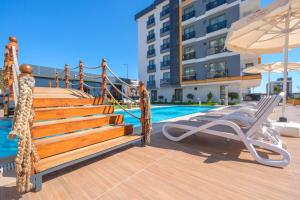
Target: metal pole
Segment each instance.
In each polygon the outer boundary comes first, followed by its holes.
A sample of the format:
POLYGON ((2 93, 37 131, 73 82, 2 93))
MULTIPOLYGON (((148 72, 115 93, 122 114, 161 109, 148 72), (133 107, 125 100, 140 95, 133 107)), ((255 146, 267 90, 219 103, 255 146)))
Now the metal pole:
POLYGON ((287 118, 285 116, 285 111, 287 95, 287 77, 288 57, 288 52, 289 38, 290 20, 291 12, 291 8, 289 5, 289 9, 286 20, 285 21, 285 25, 286 33, 285 38, 284 55, 284 75, 283 90, 285 94, 284 96, 282 108, 282 115, 279 120, 281 122, 287 122, 287 118))

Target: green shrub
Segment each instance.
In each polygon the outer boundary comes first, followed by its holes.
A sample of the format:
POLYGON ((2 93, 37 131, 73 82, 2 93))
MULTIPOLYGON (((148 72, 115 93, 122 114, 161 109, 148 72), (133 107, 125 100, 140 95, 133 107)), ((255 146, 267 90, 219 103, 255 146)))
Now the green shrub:
POLYGON ((238 99, 239 99, 239 94, 236 92, 230 92, 229 91, 228 96, 231 100, 238 99))
POLYGON ((210 103, 212 102, 213 95, 212 92, 209 92, 207 95, 207 102, 210 103))

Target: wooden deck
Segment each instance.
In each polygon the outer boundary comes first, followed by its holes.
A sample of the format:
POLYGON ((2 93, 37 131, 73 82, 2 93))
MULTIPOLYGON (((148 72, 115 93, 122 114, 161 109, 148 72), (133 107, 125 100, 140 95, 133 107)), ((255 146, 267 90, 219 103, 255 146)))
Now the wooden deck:
MULTIPOLYGON (((46 200, 50 199, 61 200, 73 199, 77 200, 86 199, 200 199, 271 199, 285 200, 300 199, 300 138, 283 138, 292 156, 291 164, 283 169, 261 165, 254 161, 241 143, 234 141, 227 141, 222 138, 200 135, 192 136, 181 142, 177 143, 169 141, 163 137, 160 132, 152 136, 152 145, 146 147, 134 146, 97 158, 45 176, 42 192, 28 193, 21 196, 17 196, 15 186, 11 185, 0 187, 0 199, 26 199, 30 200, 41 199, 46 200)), ((288 108, 293 111, 294 121, 300 122, 300 108, 295 112, 293 107, 288 108)), ((273 156, 269 152, 261 151, 262 154, 273 156)))

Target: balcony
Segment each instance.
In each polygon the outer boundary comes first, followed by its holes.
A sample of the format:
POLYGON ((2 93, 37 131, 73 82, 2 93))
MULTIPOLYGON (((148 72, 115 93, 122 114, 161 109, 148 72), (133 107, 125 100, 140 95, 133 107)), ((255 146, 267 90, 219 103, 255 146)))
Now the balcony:
POLYGON ((196 80, 196 74, 191 74, 189 75, 185 75, 182 77, 182 81, 189 81, 196 80))
POLYGON ((147 36, 147 43, 151 43, 151 42, 155 41, 155 34, 154 33, 147 36))
POLYGON ((225 50, 224 45, 220 45, 220 46, 213 47, 208 49, 207 51, 207 55, 211 55, 221 53, 226 51, 226 48, 225 50))
POLYGON ((170 84, 170 79, 160 79, 160 85, 161 87, 165 86, 169 86, 170 84))
POLYGON ((160 14, 160 20, 166 19, 168 16, 169 18, 170 8, 166 8, 168 9, 164 9, 160 14))
POLYGON ((166 26, 160 29, 160 36, 162 37, 168 34, 169 34, 170 26, 166 26))
POLYGON ((206 76, 207 79, 215 78, 219 78, 228 77, 228 71, 226 70, 217 70, 219 71, 209 72, 207 73, 206 76))
POLYGON ((206 11, 208 11, 217 7, 221 5, 226 3, 226 0, 216 0, 211 2, 210 2, 206 4, 206 11))
POLYGON ((187 33, 182 36, 182 40, 184 41, 195 37, 196 34, 195 31, 194 31, 187 33))
POLYGON ((151 28, 151 27, 155 26, 155 18, 152 18, 148 20, 147 23, 147 28, 151 28))
POLYGON ((156 88, 156 85, 155 80, 151 80, 153 81, 147 81, 147 87, 148 89, 152 89, 156 88))
POLYGON ((192 12, 187 13, 182 16, 182 21, 185 21, 191 18, 195 17, 195 11, 190 11, 192 12))
POLYGON ((222 29, 227 27, 227 22, 225 19, 224 21, 216 23, 216 24, 211 25, 207 27, 207 33, 209 33, 222 29))
POLYGON ((154 57, 155 55, 155 49, 149 49, 147 52, 147 58, 154 57))
POLYGON ((168 51, 169 51, 170 47, 170 43, 166 43, 160 46, 160 53, 164 53, 168 51))
POLYGON ((170 68, 170 60, 164 60, 166 61, 162 61, 160 65, 160 69, 163 70, 171 69, 170 68))
POLYGON ((196 53, 194 52, 190 52, 192 53, 187 53, 183 55, 183 60, 188 60, 196 58, 196 53))
POLYGON ((152 65, 148 65, 147 68, 147 73, 151 73, 156 72, 156 65, 154 64, 150 64, 152 65))

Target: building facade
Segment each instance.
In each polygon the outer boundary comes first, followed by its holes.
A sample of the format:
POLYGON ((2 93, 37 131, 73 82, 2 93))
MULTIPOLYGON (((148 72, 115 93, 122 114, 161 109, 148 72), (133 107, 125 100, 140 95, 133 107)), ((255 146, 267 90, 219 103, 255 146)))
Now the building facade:
POLYGON ((155 0, 154 3, 134 16, 138 26, 138 49, 139 79, 147 83, 147 87, 151 92, 152 101, 187 101, 189 97, 193 96, 193 101, 207 101, 207 94, 211 92, 213 95, 213 101, 218 101, 223 98, 225 87, 228 87, 229 92, 234 92, 238 93, 240 97, 248 93, 250 88, 258 86, 261 79, 261 75, 251 75, 243 74, 242 71, 245 67, 252 66, 259 62, 259 55, 241 55, 237 53, 227 51, 224 45, 228 31, 232 23, 247 15, 256 11, 259 9, 259 0, 187 0, 183 1, 175 0, 155 0))
MULTIPOLYGON (((266 88, 267 94, 269 89, 270 89, 270 94, 277 94, 279 92, 283 91, 283 78, 279 78, 275 81, 271 81, 270 83, 267 83, 266 88)), ((290 76, 287 80, 287 93, 290 97, 293 93, 292 88, 293 88, 292 79, 290 76)))

